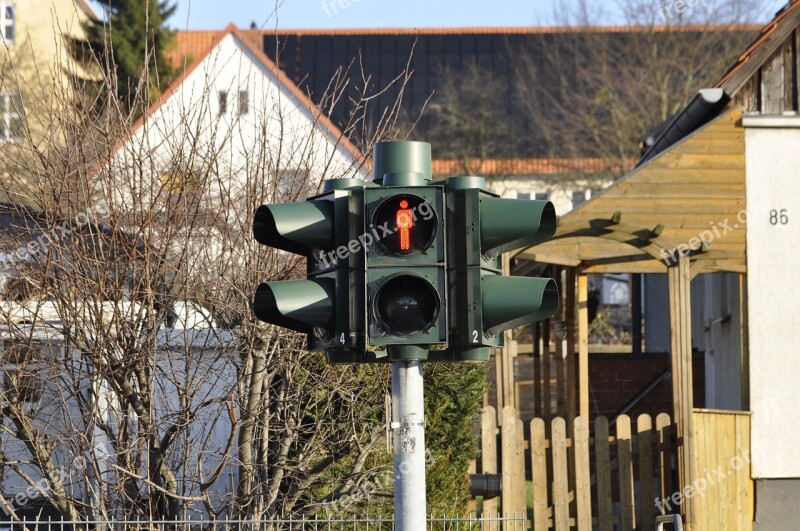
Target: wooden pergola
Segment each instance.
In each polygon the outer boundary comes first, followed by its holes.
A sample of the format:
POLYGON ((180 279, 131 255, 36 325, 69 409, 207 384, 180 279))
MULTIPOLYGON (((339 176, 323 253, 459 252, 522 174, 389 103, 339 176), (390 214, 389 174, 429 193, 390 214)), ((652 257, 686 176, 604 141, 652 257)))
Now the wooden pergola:
MULTIPOLYGON (((745 176, 744 131, 741 125, 742 113, 738 107, 730 107, 714 120, 622 178, 603 193, 561 218, 554 239, 522 250, 513 259, 565 267, 568 272, 565 288, 567 337, 574 339, 577 325, 578 377, 578 414, 589 418, 588 313, 588 283, 586 275, 590 273, 668 273, 674 418, 678 435, 683 442, 678 465, 682 485, 690 485, 695 477, 693 451, 693 402, 692 391, 690 282, 699 273, 721 272, 746 273, 745 232, 745 176), (569 302, 577 297, 578 319, 571 315, 569 302)), ((683 509, 688 522, 694 521, 694 501, 689 499, 683 509)), ((746 381, 743 377, 743 396, 747 404, 746 381)), ((740 290, 745 282, 741 276, 740 290)))

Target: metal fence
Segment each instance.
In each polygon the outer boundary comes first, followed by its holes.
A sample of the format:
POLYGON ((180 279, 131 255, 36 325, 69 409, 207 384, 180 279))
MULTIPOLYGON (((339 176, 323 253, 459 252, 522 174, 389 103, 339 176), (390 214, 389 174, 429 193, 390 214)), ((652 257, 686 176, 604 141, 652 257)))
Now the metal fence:
MULTIPOLYGON (((54 520, 28 520, 0 521, 0 531, 173 531, 359 531, 389 531, 395 529, 393 517, 385 518, 328 519, 320 518, 267 520, 250 519, 238 520, 231 519, 209 520, 86 520, 78 521, 54 520)), ((434 531, 524 531, 528 529, 528 522, 524 516, 512 516, 436 517, 430 516, 425 530, 434 531)))

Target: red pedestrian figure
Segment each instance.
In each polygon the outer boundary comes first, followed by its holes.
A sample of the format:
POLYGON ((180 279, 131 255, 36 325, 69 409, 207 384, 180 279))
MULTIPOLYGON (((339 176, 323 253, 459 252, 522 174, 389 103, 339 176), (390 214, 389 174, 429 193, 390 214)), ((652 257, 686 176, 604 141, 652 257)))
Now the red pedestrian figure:
POLYGON ((410 250, 410 230, 413 226, 413 218, 411 210, 408 209, 408 200, 400 200, 400 208, 397 212, 396 217, 396 225, 400 233, 400 250, 410 250))

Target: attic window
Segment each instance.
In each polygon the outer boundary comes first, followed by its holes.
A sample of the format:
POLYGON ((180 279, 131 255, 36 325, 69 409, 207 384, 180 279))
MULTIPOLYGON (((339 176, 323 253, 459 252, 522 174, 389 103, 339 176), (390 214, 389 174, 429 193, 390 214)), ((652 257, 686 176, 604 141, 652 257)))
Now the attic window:
POLYGON ((308 192, 308 188, 310 173, 306 170, 298 168, 290 168, 279 170, 276 175, 277 185, 277 192, 279 200, 284 201, 292 201, 303 196, 308 192))
POLYGON ((247 115, 249 111, 249 99, 247 90, 240 90, 238 94, 238 112, 239 116, 247 115))
POLYGON ((0 93, 0 142, 16 142, 22 140, 23 130, 22 123, 23 111, 22 100, 20 94, 0 93))
POLYGON ((221 115, 225 114, 227 111, 228 95, 227 91, 222 90, 218 92, 218 96, 219 110, 218 114, 221 115))
POLYGON ((13 43, 15 38, 15 5, 11 2, 0 2, 0 33, 4 42, 9 43, 13 43))
POLYGON ((24 344, 13 344, 4 347, 2 356, 3 378, 3 401, 35 402, 41 399, 44 386, 44 381, 41 376, 42 365, 38 349, 32 345, 24 344))
POLYGON ((572 193, 572 205, 574 209, 586 202, 590 192, 587 190, 573 190, 572 193))
POLYGON ((517 191, 516 194, 517 199, 523 199, 530 200, 532 199, 540 201, 544 201, 549 200, 550 193, 546 192, 522 191, 517 191))

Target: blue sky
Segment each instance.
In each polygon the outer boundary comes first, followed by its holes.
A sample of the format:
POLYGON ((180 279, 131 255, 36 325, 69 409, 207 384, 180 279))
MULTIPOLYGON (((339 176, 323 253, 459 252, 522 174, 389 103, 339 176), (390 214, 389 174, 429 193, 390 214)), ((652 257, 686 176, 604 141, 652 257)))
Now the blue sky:
MULTIPOLYGON (((231 22, 242 28, 248 28, 253 21, 260 28, 319 28, 497 26, 544 25, 556 24, 564 20, 564 4, 573 6, 578 3, 573 0, 459 0, 282 0, 276 10, 274 0, 177 0, 178 11, 169 24, 178 29, 221 29, 231 22)), ((606 13, 597 17, 597 24, 620 24, 625 22, 615 0, 594 0, 593 5, 606 13)), ((767 20, 788 0, 762 0, 763 20, 767 20)), ((652 0, 652 13, 643 15, 657 17, 659 7, 668 2, 674 4, 675 0, 652 0)))
POLYGON ((546 16, 552 14, 550 0, 323 0, 282 0, 276 10, 274 0, 178 0, 178 12, 170 23, 180 28, 195 28, 209 29, 224 26, 230 19, 240 27, 249 27, 252 21, 259 26, 289 28, 394 27, 485 26, 532 25, 544 24, 546 16), (220 13, 225 13, 226 20, 222 20, 220 13))

